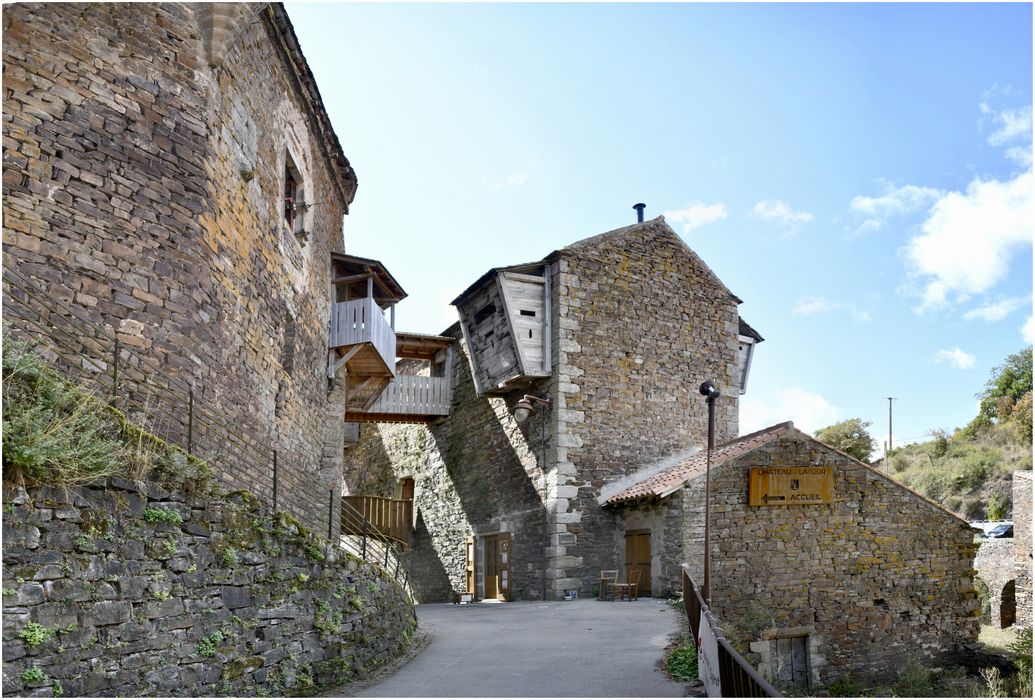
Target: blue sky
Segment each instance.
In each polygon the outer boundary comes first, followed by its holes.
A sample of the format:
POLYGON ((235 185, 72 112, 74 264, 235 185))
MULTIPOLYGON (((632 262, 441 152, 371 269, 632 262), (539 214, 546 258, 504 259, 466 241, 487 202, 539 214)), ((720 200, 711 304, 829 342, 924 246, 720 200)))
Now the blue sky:
POLYGON ((748 392, 741 400, 742 432, 789 419, 809 431, 855 415, 874 422, 872 433, 881 443, 887 437, 887 396, 895 396, 895 443, 967 423, 991 368, 1032 341, 1032 8, 1027 4, 664 5, 353 5, 290 3, 287 7, 345 152, 359 175, 359 191, 345 224, 347 252, 382 260, 411 295, 398 307, 398 329, 439 333, 456 318, 448 302, 489 267, 534 260, 565 244, 635 221, 632 204, 643 200, 648 218, 662 214, 743 301, 739 312, 767 339, 757 350, 748 392))

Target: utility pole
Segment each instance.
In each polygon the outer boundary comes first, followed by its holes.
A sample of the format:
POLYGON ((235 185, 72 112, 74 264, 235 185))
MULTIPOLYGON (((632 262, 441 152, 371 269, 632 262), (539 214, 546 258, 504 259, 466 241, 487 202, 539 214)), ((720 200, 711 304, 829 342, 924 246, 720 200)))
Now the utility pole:
POLYGON ((885 397, 888 401, 888 429, 889 433, 886 446, 885 459, 885 469, 886 473, 890 474, 890 452, 893 448, 892 431, 892 405, 894 400, 898 400, 898 397, 890 397, 885 397))

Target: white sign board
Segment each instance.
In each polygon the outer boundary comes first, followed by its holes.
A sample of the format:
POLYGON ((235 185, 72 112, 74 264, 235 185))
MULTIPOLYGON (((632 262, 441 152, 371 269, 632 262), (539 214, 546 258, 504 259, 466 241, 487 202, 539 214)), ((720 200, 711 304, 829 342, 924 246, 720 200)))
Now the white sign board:
POLYGON ((719 667, 718 644, 714 633, 706 617, 704 610, 702 610, 699 625, 699 637, 697 641, 699 677, 703 684, 708 697, 722 697, 719 667))

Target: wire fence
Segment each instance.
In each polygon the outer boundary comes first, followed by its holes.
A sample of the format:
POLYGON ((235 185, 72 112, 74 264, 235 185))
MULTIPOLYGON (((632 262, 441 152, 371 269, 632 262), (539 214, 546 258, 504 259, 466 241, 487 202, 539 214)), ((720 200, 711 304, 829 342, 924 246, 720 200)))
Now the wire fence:
MULTIPOLYGON (((250 421, 229 417, 175 369, 197 362, 189 356, 167 356, 165 363, 134 347, 146 345, 141 337, 116 333, 91 320, 81 305, 57 299, 10 265, 10 256, 5 256, 3 271, 3 313, 5 332, 32 345, 36 353, 54 370, 86 392, 104 399, 113 407, 122 412, 131 423, 209 464, 220 483, 231 488, 246 488, 275 511, 281 510, 308 524, 326 523, 327 538, 334 540, 344 510, 338 490, 321 492, 313 479, 305 479, 305 469, 284 467, 300 465, 300 456, 276 449, 273 436, 249 431, 250 421), (305 503, 308 510, 299 509, 297 502, 305 503)), ((397 574, 400 567, 396 553, 381 550, 371 543, 381 534, 371 526, 369 537, 355 545, 350 538, 338 538, 341 547, 390 571, 392 561, 397 574)))

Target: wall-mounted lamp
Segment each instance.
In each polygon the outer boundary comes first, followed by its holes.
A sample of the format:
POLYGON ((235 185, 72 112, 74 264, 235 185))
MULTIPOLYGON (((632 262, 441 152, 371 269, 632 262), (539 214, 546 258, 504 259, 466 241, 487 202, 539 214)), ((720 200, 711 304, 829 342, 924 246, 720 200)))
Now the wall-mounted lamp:
POLYGON ((536 413, 535 404, 546 406, 550 406, 550 398, 542 398, 527 394, 513 407, 512 412, 517 422, 522 423, 532 414, 536 413))

